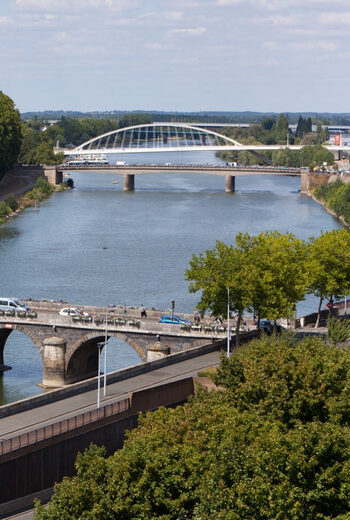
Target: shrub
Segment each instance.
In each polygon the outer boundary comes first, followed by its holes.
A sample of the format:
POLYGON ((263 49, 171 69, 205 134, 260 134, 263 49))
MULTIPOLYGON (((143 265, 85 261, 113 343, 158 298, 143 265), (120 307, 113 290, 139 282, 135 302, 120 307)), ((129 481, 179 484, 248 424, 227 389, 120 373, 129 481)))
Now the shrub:
POLYGON ((19 205, 16 198, 15 198, 13 194, 10 194, 7 198, 5 202, 8 207, 11 208, 12 211, 16 211, 18 209, 19 205))
POLYGON ((3 220, 11 213, 11 209, 9 207, 5 202, 1 201, 0 202, 0 219, 3 220))

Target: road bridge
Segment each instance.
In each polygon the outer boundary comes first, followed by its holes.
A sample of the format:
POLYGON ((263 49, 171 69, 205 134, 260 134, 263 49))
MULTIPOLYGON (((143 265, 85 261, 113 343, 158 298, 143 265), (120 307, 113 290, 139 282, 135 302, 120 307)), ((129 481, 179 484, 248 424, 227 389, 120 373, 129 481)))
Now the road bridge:
POLYGON ((7 368, 4 364, 4 349, 9 336, 15 329, 30 338, 40 353, 43 365, 43 377, 42 386, 47 387, 60 387, 97 375, 98 357, 98 345, 111 337, 116 337, 128 343, 138 354, 143 362, 208 343, 225 338, 227 334, 225 328, 214 323, 212 318, 201 324, 186 324, 180 325, 159 323, 160 316, 167 311, 147 310, 147 317, 140 318, 140 310, 128 308, 126 316, 123 312, 123 307, 114 307, 110 309, 84 306, 80 309, 88 315, 74 316, 60 316, 59 311, 63 305, 58 303, 38 302, 27 302, 32 310, 30 313, 9 311, 0 315, 0 366, 3 370, 7 368))
POLYGON ((123 165, 82 164, 78 165, 74 164, 64 164, 56 167, 55 178, 59 178, 62 183, 63 172, 85 171, 94 171, 105 172, 123 175, 123 187, 124 191, 133 191, 135 188, 135 175, 151 173, 157 173, 182 172, 196 174, 205 174, 225 176, 225 191, 230 193, 235 191, 235 177, 240 176, 263 175, 301 176, 301 173, 309 170, 301 168, 265 166, 267 167, 254 166, 206 165, 173 165, 169 164, 163 165, 135 164, 131 165, 127 164, 123 165))

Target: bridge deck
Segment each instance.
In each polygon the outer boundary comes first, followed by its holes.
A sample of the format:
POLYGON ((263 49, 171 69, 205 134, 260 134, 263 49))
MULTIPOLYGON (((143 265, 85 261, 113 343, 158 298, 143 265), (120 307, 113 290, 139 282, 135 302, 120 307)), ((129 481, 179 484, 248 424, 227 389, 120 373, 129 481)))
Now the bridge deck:
POLYGON ((301 172, 300 168, 267 167, 251 166, 244 167, 242 166, 198 165, 151 165, 147 164, 107 165, 96 165, 90 164, 82 166, 65 164, 57 166, 57 171, 96 171, 113 173, 118 174, 141 174, 158 172, 159 173, 174 172, 197 173, 226 176, 227 175, 239 176, 252 175, 273 175, 296 176, 300 176, 301 172))

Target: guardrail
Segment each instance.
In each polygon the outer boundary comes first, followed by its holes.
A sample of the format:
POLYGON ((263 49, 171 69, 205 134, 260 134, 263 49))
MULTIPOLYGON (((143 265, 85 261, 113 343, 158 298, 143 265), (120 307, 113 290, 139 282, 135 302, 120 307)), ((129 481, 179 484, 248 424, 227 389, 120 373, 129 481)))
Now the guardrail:
POLYGON ((103 406, 101 408, 88 411, 70 418, 61 420, 42 427, 8 439, 0 440, 0 456, 4 454, 36 443, 62 434, 80 427, 88 425, 103 419, 130 409, 130 401, 128 398, 117 402, 103 406))

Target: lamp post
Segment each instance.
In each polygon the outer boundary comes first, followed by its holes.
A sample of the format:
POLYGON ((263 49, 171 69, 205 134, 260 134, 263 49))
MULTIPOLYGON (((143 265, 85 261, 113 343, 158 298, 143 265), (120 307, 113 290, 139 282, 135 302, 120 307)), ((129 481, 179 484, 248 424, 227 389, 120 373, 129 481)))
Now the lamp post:
POLYGON ((228 286, 227 291, 227 358, 231 357, 230 356, 230 291, 228 286))
POLYGON ((101 351, 102 347, 103 349, 104 343, 102 342, 97 344, 98 352, 98 362, 97 381, 97 409, 101 408, 100 407, 100 390, 101 386, 100 373, 100 367, 101 351))
POLYGON ((105 397, 106 395, 106 383, 107 363, 107 344, 108 338, 107 334, 108 320, 108 306, 106 311, 105 328, 105 333, 104 352, 104 389, 103 393, 105 397))

